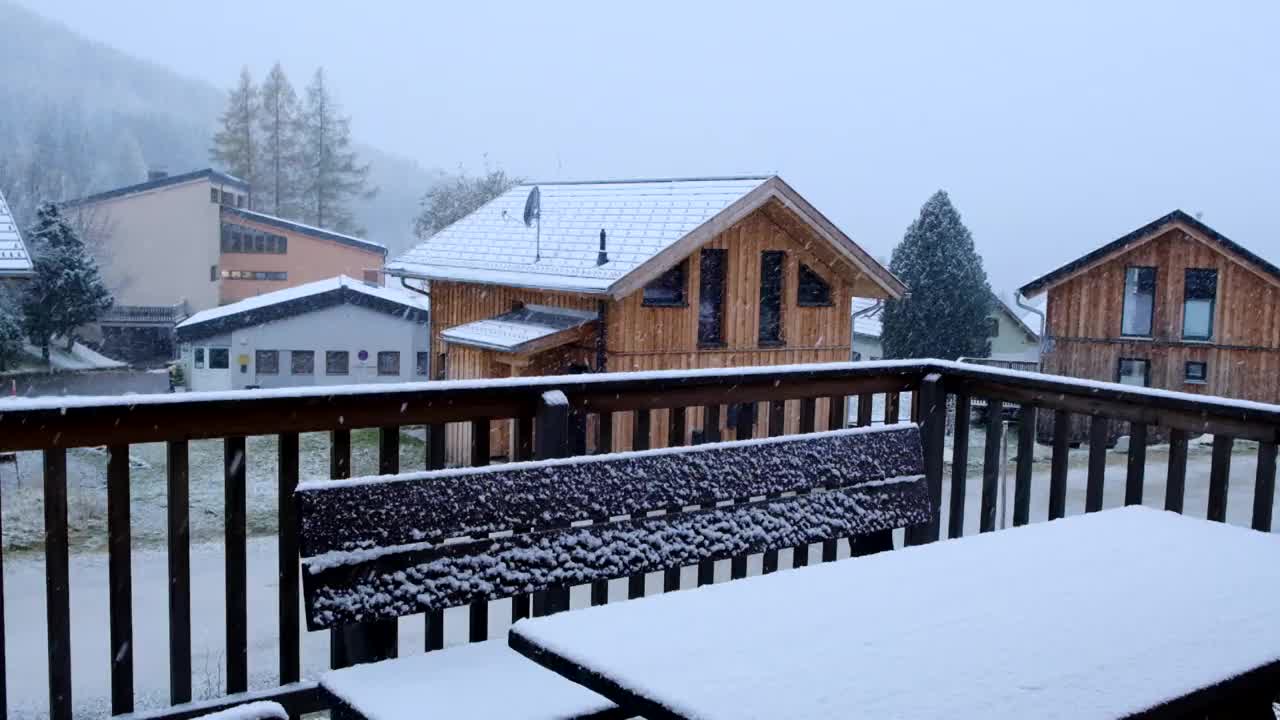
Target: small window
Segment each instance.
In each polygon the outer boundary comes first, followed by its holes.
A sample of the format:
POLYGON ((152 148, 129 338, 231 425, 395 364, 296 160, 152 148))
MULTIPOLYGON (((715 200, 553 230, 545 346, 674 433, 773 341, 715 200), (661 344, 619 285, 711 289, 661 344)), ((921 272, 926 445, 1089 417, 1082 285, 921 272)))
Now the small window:
POLYGON ((683 261, 659 277, 644 288, 642 304, 647 306, 668 307, 681 307, 686 305, 686 277, 687 261, 683 261))
POLYGON ((275 350, 255 350, 255 366, 257 374, 267 374, 274 375, 279 373, 279 352, 275 350))
POLYGON ((1121 358, 1118 364, 1117 381, 1123 384, 1145 387, 1149 386, 1150 374, 1150 361, 1145 359, 1121 358))
POLYGON ((266 242, 267 238, 264 234, 254 232, 254 245, 253 250, 257 253, 266 253, 266 242))
POLYGON ((291 374, 296 375, 313 375, 315 371, 315 355, 314 351, 306 350, 301 351, 295 350, 291 352, 291 374))
POLYGON ((724 319, 725 275, 727 260, 727 251, 722 249, 703 249, 700 254, 700 273, 698 343, 702 346, 719 346, 724 344, 724 319))
POLYGON ((415 370, 415 374, 421 377, 425 377, 429 375, 429 353, 425 352, 416 352, 415 370))
POLYGON ((782 306, 785 253, 781 251, 763 251, 761 257, 758 345, 763 346, 777 346, 783 344, 783 313, 782 306))
POLYGON ((1185 363, 1185 382, 1189 384, 1203 384, 1207 383, 1207 363, 1200 361, 1189 361, 1185 363))
POLYGON ((215 282, 219 279, 218 267, 217 265, 211 265, 209 275, 210 282, 215 282))
POLYGON ((229 348, 209 348, 208 353, 208 365, 210 369, 229 369, 229 348))
POLYGON ((221 204, 227 206, 232 206, 234 203, 234 194, 223 190, 220 196, 221 204))
POLYGON ((277 254, 287 254, 287 246, 288 244, 287 237, 283 236, 277 236, 277 254))
POLYGON ((1212 338, 1218 274, 1216 269, 1187 268, 1185 274, 1183 320, 1183 338, 1189 340, 1208 340, 1212 338))
POLYGON ((804 264, 800 264, 799 269, 797 305, 811 307, 823 307, 832 305, 831 289, 829 284, 816 272, 804 264))
POLYGON ((1151 337, 1153 329, 1154 301, 1156 278, 1156 269, 1152 267, 1130 267, 1126 268, 1122 317, 1122 336, 1151 337))
POLYGON ((244 204, 245 196, 240 194, 236 194, 235 199, 237 208, 243 208, 244 204))
POLYGON ((326 351, 326 375, 349 375, 349 352, 345 351, 326 351))
POLYGON ((989 338, 994 338, 999 336, 999 322, 997 318, 989 317, 984 319, 985 336, 989 338))
POLYGON ((397 351, 381 351, 377 353, 377 371, 379 376, 400 376, 400 353, 397 351))
POLYGON ((438 365, 436 371, 437 379, 447 379, 447 360, 448 358, 447 353, 438 353, 438 365))
POLYGON ((198 347, 194 349, 194 367, 202 370, 205 366, 205 349, 202 347, 198 347))
POLYGON ((364 283, 375 287, 379 285, 379 272, 376 270, 364 270, 362 274, 364 283))
POLYGON ((210 193, 210 201, 215 204, 218 204, 220 200, 220 194, 218 188, 211 188, 210 193))

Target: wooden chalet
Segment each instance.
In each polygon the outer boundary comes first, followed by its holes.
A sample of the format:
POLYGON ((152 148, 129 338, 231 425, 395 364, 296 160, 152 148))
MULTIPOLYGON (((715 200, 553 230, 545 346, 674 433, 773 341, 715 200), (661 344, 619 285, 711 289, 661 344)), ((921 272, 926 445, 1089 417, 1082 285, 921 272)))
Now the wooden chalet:
MULTIPOLYGON (((517 186, 424 242, 388 266, 389 274, 428 281, 432 303, 430 340, 434 376, 438 379, 494 378, 586 372, 685 369, 840 361, 850 359, 850 298, 898 298, 907 288, 778 176, 558 183, 517 186), (524 221, 536 186, 538 217, 524 221)), ((648 441, 652 448, 668 445, 667 410, 655 411, 648 441)), ((490 445, 493 456, 508 456, 510 427, 495 422, 490 445)), ((627 448, 632 435, 631 418, 619 416, 610 431, 627 448)), ((466 448, 467 426, 451 426, 449 448, 466 448)), ((735 427, 732 406, 719 419, 720 428, 735 427)), ((689 420, 686 438, 704 422, 699 414, 689 420)))
POLYGON ((1239 245, 1182 211, 1174 211, 1022 287, 1024 296, 1048 295, 1043 365, 1044 372, 1188 392, 1276 403, 1280 396, 1280 268, 1239 245))

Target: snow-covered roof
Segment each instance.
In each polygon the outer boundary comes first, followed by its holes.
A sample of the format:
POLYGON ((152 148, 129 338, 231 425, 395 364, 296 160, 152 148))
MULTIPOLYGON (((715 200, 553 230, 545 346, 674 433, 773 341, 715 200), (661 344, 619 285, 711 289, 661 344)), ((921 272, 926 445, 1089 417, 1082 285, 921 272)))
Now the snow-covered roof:
POLYGON ((233 186, 241 190, 248 191, 250 185, 244 180, 229 174, 210 168, 201 169, 176 175, 167 175, 140 183, 116 188, 80 198, 70 200, 60 203, 64 206, 72 207, 182 184, 204 179, 216 184, 233 186))
POLYGON ((0 190, 0 277, 24 277, 30 274, 33 269, 31 258, 24 244, 15 220, 5 199, 0 190))
MULTIPOLYGON (((872 313, 863 314, 854 318, 853 330, 855 334, 870 337, 880 338, 882 330, 881 320, 883 309, 881 308, 872 313)), ((855 297, 852 301, 852 312, 856 313, 870 308, 880 301, 872 299, 855 297)))
MULTIPOLYGON (((1004 313, 1017 325, 1027 333, 1035 340, 1039 340, 1039 334, 1032 325, 1039 325, 1039 320, 1029 311, 1014 307, 998 295, 992 294, 995 299, 995 309, 1004 313)), ((883 313, 882 309, 867 315, 855 317, 854 322, 854 334, 880 338, 882 330, 881 318, 883 313)), ((874 306, 877 301, 873 299, 855 297, 852 301, 852 312, 857 312, 874 306)))
POLYGON ((1034 340, 1039 340, 1039 333, 1032 324, 1033 323, 1038 327, 1039 323, 1039 319, 1031 312, 1021 308, 1014 307, 999 294, 995 295, 997 302, 997 309, 1001 310, 1021 328, 1026 333, 1034 340))
POLYGON ((623 281, 647 265, 655 275, 683 259, 704 241, 774 198, 797 214, 891 295, 901 295, 906 287, 776 176, 736 177, 520 184, 414 247, 387 265, 388 273, 430 279, 558 290, 619 297, 636 289, 635 284, 623 281), (523 220, 526 202, 535 186, 540 192, 540 220, 528 227, 523 220), (606 232, 607 263, 597 264, 601 230, 606 232))
POLYGON ((386 246, 378 242, 309 225, 264 213, 226 206, 221 206, 221 214, 258 222, 275 227, 342 243, 363 249, 386 252, 386 246))
POLYGON ((596 312, 539 305, 526 305, 494 317, 460 325, 444 330, 441 336, 448 342, 504 352, 521 352, 533 345, 540 345, 554 335, 581 327, 598 319, 596 312))
POLYGON ((344 303, 362 305, 404 317, 407 320, 417 322, 426 320, 429 305, 426 297, 404 290, 372 286, 344 275, 326 279, 267 293, 226 305, 198 312, 178 324, 175 329, 180 340, 202 337, 305 313, 344 303))

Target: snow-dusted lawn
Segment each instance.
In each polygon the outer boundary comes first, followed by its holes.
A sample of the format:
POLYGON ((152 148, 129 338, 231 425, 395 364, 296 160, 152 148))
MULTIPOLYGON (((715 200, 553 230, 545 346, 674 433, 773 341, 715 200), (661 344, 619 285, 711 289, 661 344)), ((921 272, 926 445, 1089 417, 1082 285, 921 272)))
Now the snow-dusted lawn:
MULTIPOLYGON (((6 634, 11 712, 15 718, 43 717, 47 696, 43 555, 28 549, 39 548, 43 522, 39 499, 39 453, 21 454, 22 484, 15 487, 13 465, 0 466, 4 502, 6 634)), ((69 469, 73 485, 71 511, 75 535, 71 569, 73 684, 78 716, 105 716, 109 701, 107 562, 105 553, 105 455, 88 449, 70 453, 69 469)), ((135 678, 139 707, 163 706, 168 693, 166 562, 164 550, 164 449, 161 444, 136 447, 133 473, 135 678)), ((192 597, 194 690, 197 697, 219 695, 223 684, 223 557, 221 552, 222 448, 218 441, 191 444, 192 597)), ((277 669, 277 587, 274 530, 275 506, 275 445, 270 437, 249 440, 249 521, 251 534, 266 535, 249 540, 249 625, 251 686, 266 687, 275 684, 277 669)), ((1256 445, 1238 441, 1232 461, 1228 521, 1247 526, 1251 517, 1256 445)), ((1209 445, 1195 442, 1190 447, 1185 507, 1188 514, 1203 518, 1207 508, 1209 445)), ((966 533, 977 532, 980 500, 983 434, 976 426, 972 432, 966 512, 966 533)), ((1163 507, 1167 451, 1155 446, 1148 451, 1145 505, 1163 507)), ((1068 514, 1084 512, 1087 448, 1073 450, 1068 482, 1068 514)), ((328 477, 326 436, 304 436, 302 477, 328 477)), ((1040 522, 1047 516, 1048 447, 1038 446, 1033 486, 1032 519, 1040 522)), ((1104 506, 1117 507, 1124 502, 1125 454, 1113 451, 1108 457, 1104 506)), ((326 667, 328 659, 328 633, 304 634, 304 675, 326 667)), ((360 432, 353 437, 354 473, 372 472, 376 466, 376 435, 360 432)), ((402 653, 423 646, 423 623, 419 617, 400 621, 402 653)), ((446 643, 466 641, 465 608, 446 614, 446 643)), ((421 468, 422 443, 406 434, 401 445, 404 469, 421 468)), ((505 632, 508 604, 498 601, 490 611, 491 637, 505 632)), ((947 527, 950 466, 944 475, 943 530, 947 527)), ((586 587, 575 591, 575 605, 587 603, 586 587)), ((614 584, 614 597, 625 597, 625 580, 614 584)), ((1014 471, 1012 463, 1006 468, 1011 502, 1014 471)), ((685 587, 695 583, 695 570, 685 571, 685 587)), ((728 578, 728 563, 721 563, 717 578, 728 578)), ((790 566, 789 551, 782 551, 781 566, 790 566)), ((661 586, 660 577, 650 577, 651 591, 661 586)), ((758 557, 750 564, 754 573, 759 567, 758 557)), ((1016 444, 1009 438, 1010 459, 1016 444)))

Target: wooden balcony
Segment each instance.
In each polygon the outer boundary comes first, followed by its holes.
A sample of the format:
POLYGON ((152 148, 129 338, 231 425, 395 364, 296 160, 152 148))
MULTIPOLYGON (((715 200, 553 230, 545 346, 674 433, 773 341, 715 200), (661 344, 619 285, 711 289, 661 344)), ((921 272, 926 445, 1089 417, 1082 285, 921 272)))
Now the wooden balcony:
MULTIPOLYGON (((39 451, 42 455, 46 650, 26 648, 21 658, 0 657, 0 715, 18 711, 6 702, 4 677, 14 678, 16 664, 48 660, 48 715, 57 719, 90 712, 73 693, 73 671, 109 676, 111 715, 188 718, 253 697, 280 700, 294 715, 325 709, 314 682, 304 678, 304 635, 300 618, 298 554, 291 494, 308 466, 303 433, 327 433, 327 477, 342 478, 352 475, 352 432, 375 428, 378 473, 444 466, 447 423, 468 423, 472 465, 489 462, 490 424, 510 421, 518 459, 531 458, 538 443, 551 440, 535 422, 544 392, 560 389, 569 400, 574 453, 598 453, 623 445, 612 431, 622 413, 631 414, 629 448, 646 449, 655 437, 684 441, 690 419, 702 423, 702 441, 748 437, 760 428, 780 436, 787 417, 798 413, 800 433, 899 420, 902 407, 922 426, 926 472, 938 519, 903 539, 913 545, 998 529, 1002 507, 1011 526, 1049 520, 1110 505, 1144 503, 1227 522, 1229 493, 1252 495, 1249 507, 1233 504, 1232 520, 1269 533, 1275 501, 1276 443, 1280 436, 1280 407, 941 361, 922 360, 623 374, 583 375, 292 390, 0 402, 0 452, 39 451), (139 618, 166 627, 168 679, 138 674, 134 648, 135 589, 130 445, 164 443, 165 552, 167 617, 139 618), (100 446, 105 448, 107 583, 97 601, 108 606, 109 652, 87 658, 71 612, 71 538, 85 529, 68 526, 68 450, 100 446), (224 616, 192 616, 192 497, 204 475, 190 464, 192 441, 220 441, 221 517, 224 616), (246 466, 273 462, 278 504, 272 535, 278 560, 277 606, 251 605, 246 466), (193 627, 223 634, 214 692, 193 692, 193 627), (270 682, 263 684, 260 655, 250 683, 250 617, 269 616, 275 635, 270 682), (1131 439, 1122 462, 1123 482, 1107 486, 1107 439, 1117 423, 1131 439), (402 428, 425 427, 422 453, 411 465, 403 462, 402 428), (1053 422, 1041 469, 1035 463, 1037 417, 1049 414, 1053 422), (1086 418, 1092 445, 1072 449, 1068 430, 1074 417, 1086 418), (166 702, 139 707, 140 687, 167 686, 166 702), (256 457, 247 437, 273 436, 273 457, 256 457), (975 400, 989 405, 983 426, 969 421, 975 400), (1157 430, 1170 437, 1167 447, 1149 448, 1145 440, 1157 430), (1010 462, 1004 460, 1005 427, 1012 427, 1010 462), (1245 471, 1232 472, 1233 456, 1256 466, 1245 471), (1167 454, 1167 463, 1149 463, 1148 453, 1167 454), (732 415, 738 423, 726 432, 720 419, 732 415), (1198 436, 1213 436, 1198 457, 1198 436), (1186 497, 1207 498, 1189 507, 1186 497)), ((444 616, 424 618, 423 645, 399 653, 437 650, 445 645, 444 616)), ((751 560, 761 573, 787 565, 776 551, 751 560)), ((680 572, 667 572, 660 583, 663 592, 681 588, 680 572)), ((488 629, 463 619, 471 640, 485 639, 488 629)))

